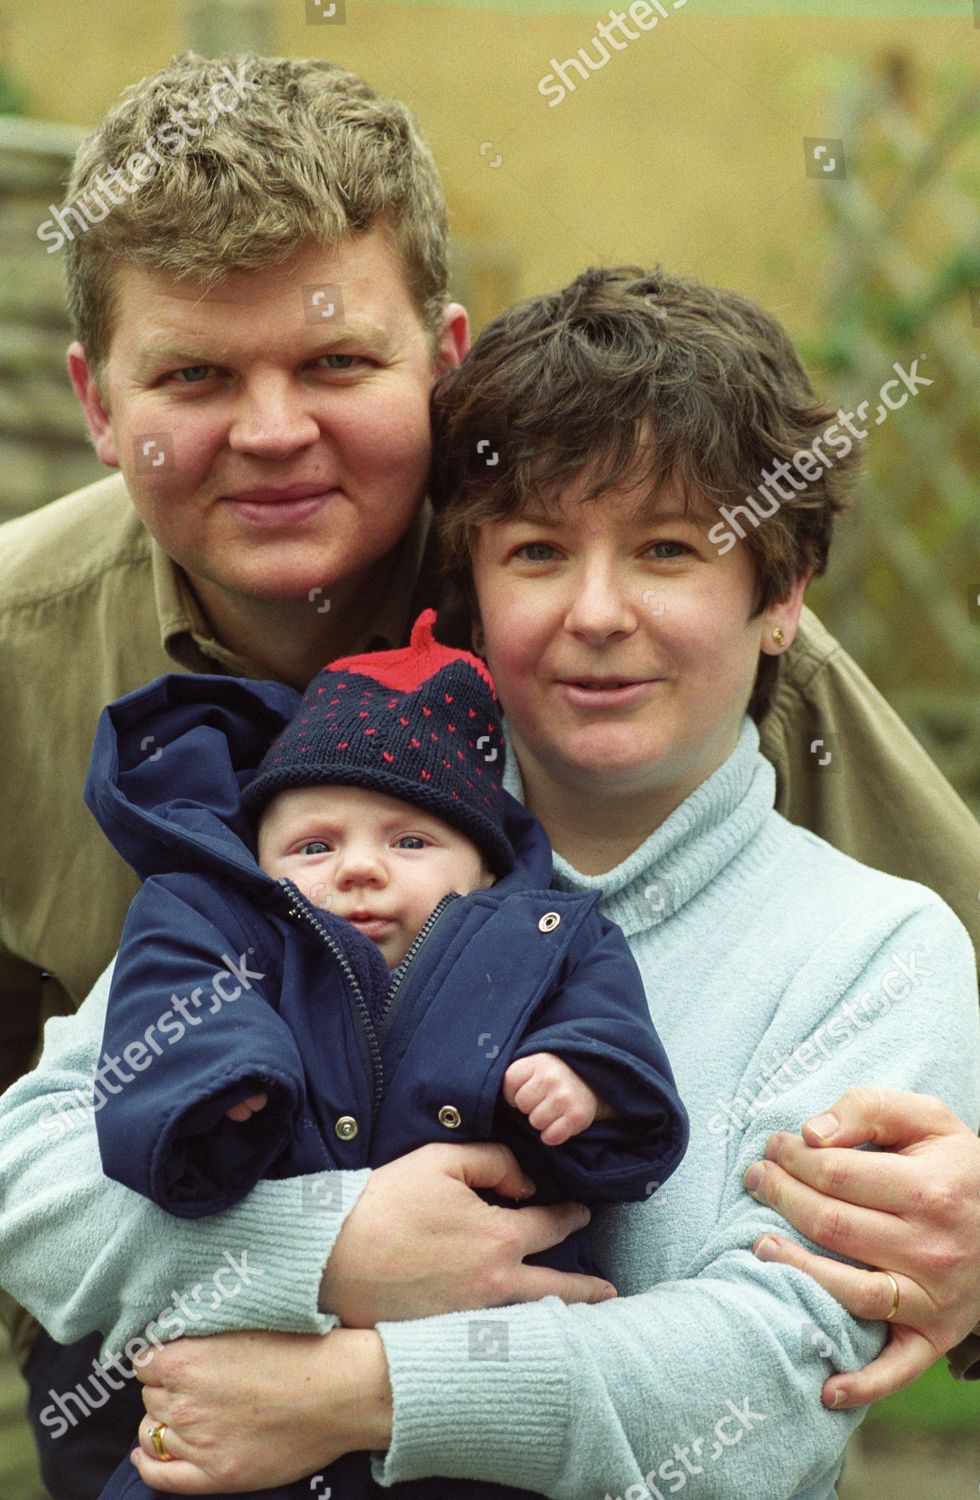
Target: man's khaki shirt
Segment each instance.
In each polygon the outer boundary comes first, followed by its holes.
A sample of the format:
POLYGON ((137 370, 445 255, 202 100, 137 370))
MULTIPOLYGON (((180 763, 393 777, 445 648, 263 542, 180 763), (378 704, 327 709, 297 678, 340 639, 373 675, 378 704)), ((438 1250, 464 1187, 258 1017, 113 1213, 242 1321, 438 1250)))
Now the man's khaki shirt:
MULTIPOLYGON (((0 796, 0 1090, 36 1059, 44 1019, 76 1009, 112 958, 138 880, 107 842, 81 799, 97 719, 104 705, 167 671, 221 672, 248 677, 265 675, 215 640, 182 571, 149 536, 133 509, 122 476, 117 474, 0 527, 0 720, 4 744, 0 796)), ((784 658, 776 703, 761 727, 762 748, 777 770, 779 812, 871 866, 918 881, 940 893, 980 943, 980 827, 890 707, 847 654, 810 613, 805 611, 797 641, 784 658)), ((400 546, 392 584, 361 637, 344 644, 347 652, 402 644, 419 609, 439 599, 426 507, 400 546)), ((459 617, 439 633, 455 644, 468 645, 459 617)))

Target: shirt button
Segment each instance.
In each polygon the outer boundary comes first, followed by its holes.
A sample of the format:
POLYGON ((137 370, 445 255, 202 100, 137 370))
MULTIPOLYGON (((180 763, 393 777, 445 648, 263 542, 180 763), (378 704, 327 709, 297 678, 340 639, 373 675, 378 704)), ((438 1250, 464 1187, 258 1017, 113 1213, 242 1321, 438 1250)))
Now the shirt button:
POLYGON ((548 912, 541 917, 538 924, 539 930, 546 933, 552 931, 559 925, 561 918, 557 912, 548 912))
POLYGON ((343 1140, 351 1140, 357 1135, 359 1127, 355 1117, 345 1115, 339 1118, 336 1122, 334 1129, 337 1136, 343 1140))
POLYGON ((453 1106, 447 1105, 440 1108, 438 1115, 439 1122, 445 1127, 449 1129, 457 1129, 461 1124, 461 1116, 459 1111, 453 1106))

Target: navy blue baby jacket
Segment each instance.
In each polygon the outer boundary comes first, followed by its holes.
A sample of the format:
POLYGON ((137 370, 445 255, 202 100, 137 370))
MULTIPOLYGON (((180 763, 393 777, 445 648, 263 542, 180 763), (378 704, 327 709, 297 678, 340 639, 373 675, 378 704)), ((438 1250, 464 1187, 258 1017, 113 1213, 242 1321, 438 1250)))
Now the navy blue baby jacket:
MULTIPOLYGON (((106 1089, 96 1116, 104 1171, 173 1214, 190 1217, 213 1213, 240 1200, 258 1180, 380 1165, 426 1143, 493 1139, 508 1144, 538 1187, 535 1203, 576 1199, 590 1206, 644 1199, 675 1170, 687 1144, 687 1119, 649 1012, 640 974, 620 930, 597 911, 597 896, 551 890, 551 847, 538 821, 506 793, 505 827, 516 854, 515 869, 489 889, 443 899, 393 975, 375 944, 345 921, 311 904, 290 881, 270 878, 256 863, 254 835, 239 799, 269 743, 299 707, 299 694, 282 684, 172 673, 110 705, 100 718, 84 796, 111 842, 144 880, 126 919, 111 987, 104 1038, 106 1056, 120 1058, 118 1093, 106 1089), (559 1147, 544 1147, 524 1116, 501 1101, 502 1076, 514 1059, 544 1050, 559 1055, 617 1111, 559 1147), (257 1091, 269 1094, 269 1104, 243 1124, 225 1119, 225 1109, 257 1091)), ((414 1496, 518 1494, 498 1486, 437 1480, 394 1489, 414 1496)), ((591 1270, 585 1230, 536 1260, 563 1269, 591 1270)), ((343 1462, 343 1496, 389 1493, 370 1482, 366 1454, 343 1462)), ((125 1489, 113 1480, 105 1496, 150 1494, 126 1462, 125 1489)), ((276 1494, 308 1494, 308 1480, 276 1494)))

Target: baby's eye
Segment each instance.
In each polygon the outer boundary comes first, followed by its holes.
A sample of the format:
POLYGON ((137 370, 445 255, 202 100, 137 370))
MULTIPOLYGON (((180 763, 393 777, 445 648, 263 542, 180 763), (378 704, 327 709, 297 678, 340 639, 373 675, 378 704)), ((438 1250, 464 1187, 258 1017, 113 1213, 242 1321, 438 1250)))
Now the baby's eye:
POLYGON ((419 836, 413 835, 405 835, 400 837, 396 841, 396 847, 407 849, 421 849, 427 847, 426 841, 419 836))
POLYGON ((330 852, 330 846, 322 840, 311 840, 304 844, 300 849, 300 853, 304 855, 315 855, 330 852))

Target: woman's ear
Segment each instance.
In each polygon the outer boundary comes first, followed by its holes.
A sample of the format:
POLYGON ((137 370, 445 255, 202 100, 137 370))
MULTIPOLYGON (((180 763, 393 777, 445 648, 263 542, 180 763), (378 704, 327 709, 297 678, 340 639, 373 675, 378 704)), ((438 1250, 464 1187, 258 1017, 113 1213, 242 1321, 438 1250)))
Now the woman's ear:
POLYGON ((471 642, 474 654, 483 657, 485 656, 485 639, 482 624, 478 617, 472 621, 471 628, 471 642))
POLYGON ((788 594, 783 598, 772 601, 763 614, 763 630, 760 648, 763 653, 771 655, 780 655, 789 649, 795 638, 800 614, 803 606, 805 591, 812 577, 813 569, 809 565, 796 581, 788 594))

